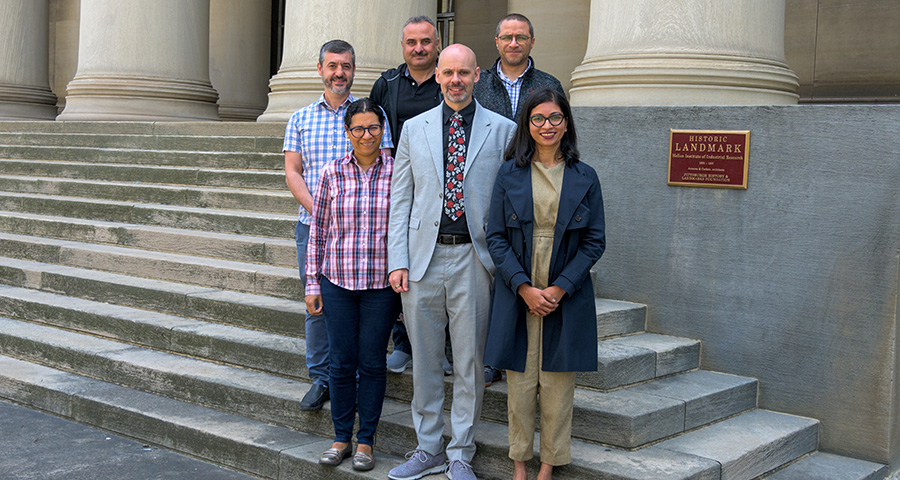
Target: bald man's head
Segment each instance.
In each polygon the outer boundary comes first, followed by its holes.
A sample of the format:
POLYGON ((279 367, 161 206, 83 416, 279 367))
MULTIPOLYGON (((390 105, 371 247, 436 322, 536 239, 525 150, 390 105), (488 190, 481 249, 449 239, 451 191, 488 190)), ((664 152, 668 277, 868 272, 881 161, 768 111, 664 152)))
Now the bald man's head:
POLYGON ((474 85, 480 77, 480 69, 477 65, 475 53, 467 46, 460 44, 454 44, 445 48, 440 54, 436 69, 436 79, 440 85, 444 96, 445 103, 456 111, 466 107, 472 100, 474 85))

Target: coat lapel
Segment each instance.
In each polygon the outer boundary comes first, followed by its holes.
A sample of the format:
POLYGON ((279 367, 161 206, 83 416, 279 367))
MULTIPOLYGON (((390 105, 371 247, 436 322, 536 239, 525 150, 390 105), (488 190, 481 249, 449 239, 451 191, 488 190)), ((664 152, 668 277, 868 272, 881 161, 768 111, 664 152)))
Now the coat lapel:
POLYGON ((439 185, 443 185, 445 176, 444 171, 444 162, 443 139, 442 114, 442 104, 428 112, 424 123, 423 136, 431 155, 436 172, 439 185))
POLYGON ((591 185, 591 181, 586 177, 582 175, 573 167, 566 166, 564 172, 560 201, 558 209, 556 226, 554 231, 553 252, 558 252, 559 247, 565 232, 566 227, 568 226, 577 208, 587 193, 591 185))
MULTIPOLYGON (((510 186, 507 195, 513 210, 523 224, 529 224, 533 223, 533 197, 530 167, 518 167, 511 170, 508 175, 509 179, 508 185, 510 186)), ((526 237, 528 242, 530 242, 530 237, 526 237)))
POLYGON ((476 102, 476 110, 473 119, 470 137, 466 152, 466 160, 464 168, 464 176, 468 173, 471 164, 474 160, 483 146, 490 133, 492 126, 489 118, 484 112, 484 108, 476 102))

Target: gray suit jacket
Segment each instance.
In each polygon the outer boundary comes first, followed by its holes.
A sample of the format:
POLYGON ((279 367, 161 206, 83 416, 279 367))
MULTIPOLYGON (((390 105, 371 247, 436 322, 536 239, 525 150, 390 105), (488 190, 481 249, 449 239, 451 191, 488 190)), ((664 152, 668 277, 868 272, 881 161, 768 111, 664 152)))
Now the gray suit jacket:
MULTIPOLYGON (((423 277, 435 249, 443 204, 444 162, 442 116, 443 102, 436 107, 408 120, 405 124, 397 148, 391 186, 391 200, 388 235, 388 272, 404 268, 409 269, 409 281, 419 281, 423 277)), ((497 172, 503 160, 503 153, 515 131, 516 125, 508 119, 476 104, 464 171, 464 197, 468 229, 476 251, 485 268, 493 275, 495 268, 486 247, 485 234, 492 191, 497 172)))

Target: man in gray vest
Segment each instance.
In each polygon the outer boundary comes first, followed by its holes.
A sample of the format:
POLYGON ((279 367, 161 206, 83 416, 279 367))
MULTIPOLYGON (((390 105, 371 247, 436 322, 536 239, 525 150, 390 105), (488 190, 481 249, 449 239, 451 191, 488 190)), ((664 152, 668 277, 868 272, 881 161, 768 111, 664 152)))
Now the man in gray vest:
POLYGON ((506 16, 498 24, 495 36, 495 44, 500 55, 491 67, 482 71, 480 79, 476 84, 474 94, 480 104, 515 121, 519 108, 530 93, 537 89, 546 87, 556 90, 565 97, 565 93, 558 79, 547 73, 536 69, 530 53, 534 45, 534 29, 529 19, 523 15, 514 13, 506 16))

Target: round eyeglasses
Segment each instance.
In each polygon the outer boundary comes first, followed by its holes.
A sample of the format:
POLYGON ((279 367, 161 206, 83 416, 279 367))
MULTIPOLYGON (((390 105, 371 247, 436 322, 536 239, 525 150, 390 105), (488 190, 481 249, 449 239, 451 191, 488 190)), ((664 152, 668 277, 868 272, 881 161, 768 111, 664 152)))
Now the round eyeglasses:
POLYGON ((530 117, 530 123, 536 127, 541 127, 545 124, 548 120, 552 126, 559 126, 566 118, 560 113, 554 113, 547 117, 539 114, 530 117))
POLYGON ((371 136, 375 137, 381 134, 383 130, 383 126, 378 124, 374 124, 367 127, 358 126, 349 129, 351 135, 355 138, 362 138, 367 130, 371 136))

